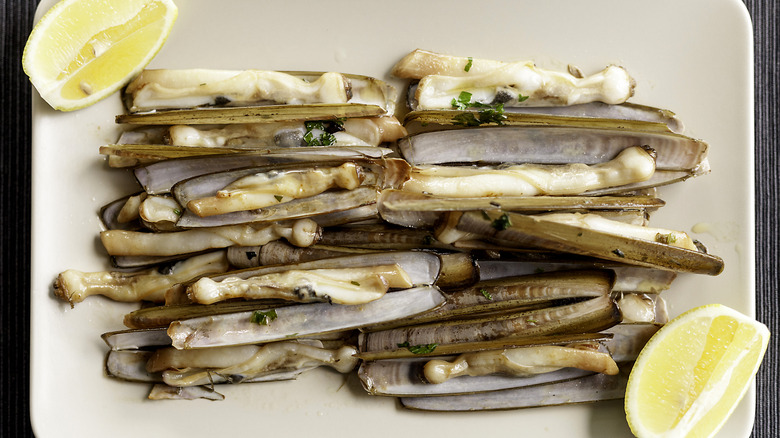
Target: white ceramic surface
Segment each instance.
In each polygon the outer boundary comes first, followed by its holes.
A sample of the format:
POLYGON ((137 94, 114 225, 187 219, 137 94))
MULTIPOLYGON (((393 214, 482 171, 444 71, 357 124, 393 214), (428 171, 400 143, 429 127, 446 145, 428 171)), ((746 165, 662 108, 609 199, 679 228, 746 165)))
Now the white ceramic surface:
MULTIPOLYGON (((660 191, 668 205, 653 217, 652 224, 690 231, 697 223, 708 232, 694 235, 727 261, 725 271, 716 278, 682 275, 666 295, 673 316, 696 305, 719 302, 753 316, 754 312, 753 69, 751 20, 739 0, 567 1, 562 0, 469 2, 444 0, 376 2, 343 0, 245 1, 177 0, 180 15, 168 41, 149 67, 166 68, 204 67, 234 69, 330 70, 387 77, 391 66, 411 49, 420 48, 468 56, 509 60, 532 59, 543 67, 563 69, 570 63, 592 73, 613 62, 625 66, 638 80, 633 102, 669 108, 685 121, 688 134, 710 142, 712 174, 660 191)), ((35 95, 33 105, 33 210, 31 414, 37 437, 222 436, 310 436, 363 435, 379 437, 424 433, 434 436, 514 435, 540 437, 630 437, 620 401, 589 405, 485 413, 438 414, 403 411, 390 399, 366 396, 355 378, 317 371, 290 382, 222 387, 226 401, 154 402, 145 400, 148 386, 123 383, 104 377, 101 333, 122 328, 122 315, 134 307, 94 297, 72 308, 52 297, 51 284, 58 272, 70 268, 91 271, 109 268, 97 238, 100 226, 96 213, 103 204, 135 190, 131 174, 107 168, 96 148, 116 140, 118 130, 112 121, 121 108, 118 96, 74 113, 56 113, 35 95)), ((718 436, 748 437, 753 420, 755 393, 751 390, 718 436)), ((43 0, 38 17, 55 2, 43 0)))

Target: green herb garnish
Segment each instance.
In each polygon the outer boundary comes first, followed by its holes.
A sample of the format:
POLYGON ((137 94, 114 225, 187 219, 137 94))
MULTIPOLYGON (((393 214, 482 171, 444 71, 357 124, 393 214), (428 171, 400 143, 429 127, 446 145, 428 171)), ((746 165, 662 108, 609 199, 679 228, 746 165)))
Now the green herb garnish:
POLYGON ((360 283, 356 281, 350 281, 351 284, 359 287, 360 285, 360 283))
POLYGON ((283 196, 281 195, 274 195, 274 198, 279 202, 281 202, 283 198, 283 196))
POLYGON ((272 309, 268 311, 263 311, 257 310, 253 312, 250 318, 250 322, 255 323, 261 325, 268 325, 269 322, 275 320, 277 316, 276 310, 272 309))
POLYGON ((619 257, 624 258, 625 256, 625 255, 622 250, 618 249, 616 249, 612 251, 612 253, 619 257))
POLYGON ((468 57, 468 61, 464 68, 464 71, 468 73, 471 68, 473 63, 473 59, 472 57, 468 57))
POLYGON ((487 299, 492 301, 493 299, 492 295, 485 289, 483 287, 481 290, 480 288, 480 293, 487 299))
POLYGON ((343 129, 343 121, 339 120, 333 121, 306 121, 304 124, 306 131, 303 137, 304 142, 309 146, 328 146, 336 143, 336 138, 333 133, 343 129), (315 136, 314 131, 322 131, 322 133, 315 136))
POLYGON ((491 226, 495 229, 499 231, 505 230, 512 226, 511 220, 505 212, 504 214, 491 222, 491 226))
POLYGON ((517 100, 518 102, 522 102, 528 99, 529 97, 530 96, 525 96, 519 93, 518 92, 517 100))
POLYGON ((173 212, 175 215, 180 216, 182 215, 182 211, 179 209, 174 209, 173 212))
POLYGON ((424 344, 414 345, 415 346, 410 345, 408 341, 407 342, 396 344, 400 348, 406 348, 412 353, 416 355, 427 354, 431 353, 435 350, 439 343, 424 344))

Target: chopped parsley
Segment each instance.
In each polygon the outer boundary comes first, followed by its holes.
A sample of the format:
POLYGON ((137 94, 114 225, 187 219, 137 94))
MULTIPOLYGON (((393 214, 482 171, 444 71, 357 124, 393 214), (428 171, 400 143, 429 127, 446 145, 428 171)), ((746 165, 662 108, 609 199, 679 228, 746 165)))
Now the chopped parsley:
POLYGON ((491 226, 495 229, 499 231, 505 230, 512 226, 511 220, 505 212, 504 214, 491 222, 491 226))
POLYGON ((356 281, 350 281, 351 284, 359 287, 360 285, 360 283, 356 281))
POLYGON ((435 237, 429 234, 425 236, 424 235, 423 242, 422 240, 423 245, 433 245, 436 241, 435 237))
POLYGON ((482 124, 493 123, 501 125, 507 118, 504 112, 504 106, 502 102, 494 105, 486 104, 477 101, 471 102, 472 94, 466 91, 462 91, 457 98, 452 99, 451 104, 454 109, 462 110, 466 110, 470 108, 479 108, 480 110, 475 113, 471 112, 463 113, 458 115, 453 118, 453 123, 457 125, 470 126, 478 126, 482 124))
POLYGON ((414 345, 415 346, 410 345, 408 341, 406 342, 396 344, 400 348, 404 348, 408 349, 412 353, 418 355, 431 353, 435 350, 439 343, 424 344, 414 345))
POLYGON ((307 121, 303 123, 306 130, 303 139, 307 146, 328 146, 336 143, 335 133, 343 130, 343 120, 335 120, 333 121, 307 121))
POLYGON ((468 61, 464 68, 465 73, 466 72, 469 72, 473 64, 473 59, 472 57, 468 57, 468 61))
POLYGON ((281 202, 283 198, 283 196, 281 195, 274 195, 274 198, 279 202, 281 202))
POLYGON ((182 215, 182 211, 179 209, 174 209, 173 212, 175 215, 180 216, 182 215))
POLYGON ((486 289, 482 288, 481 290, 480 288, 480 293, 487 299, 492 301, 493 299, 492 295, 486 289))
POLYGON ((250 323, 255 323, 261 325, 268 325, 269 322, 275 320, 277 316, 276 310, 272 309, 268 311, 263 311, 257 310, 253 312, 250 318, 250 323))
POLYGON ((625 255, 622 250, 618 249, 616 249, 612 251, 612 253, 619 257, 624 258, 625 256, 625 255))

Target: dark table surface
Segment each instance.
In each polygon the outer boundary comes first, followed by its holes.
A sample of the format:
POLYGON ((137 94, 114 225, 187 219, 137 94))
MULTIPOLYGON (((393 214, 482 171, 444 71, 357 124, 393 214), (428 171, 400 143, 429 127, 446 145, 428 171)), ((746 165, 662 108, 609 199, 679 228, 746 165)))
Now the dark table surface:
MULTIPOLYGON (((31 87, 21 68, 21 56, 24 44, 30 31, 37 0, 1 0, 0 20, 3 24, 0 58, 3 62, 0 89, 3 116, 0 120, 0 160, 2 184, 0 190, 1 271, 0 308, 0 397, 2 437, 33 437, 29 416, 29 349, 30 297, 31 131, 31 87)), ((778 243, 778 192, 780 188, 780 177, 778 168, 779 138, 778 92, 780 64, 778 53, 780 6, 774 0, 744 0, 753 19, 755 40, 755 118, 756 140, 755 148, 756 216, 756 296, 757 318, 768 326, 774 335, 757 378, 757 408, 753 436, 766 438, 779 436, 780 363, 778 356, 780 309, 778 289, 780 250, 778 243)))

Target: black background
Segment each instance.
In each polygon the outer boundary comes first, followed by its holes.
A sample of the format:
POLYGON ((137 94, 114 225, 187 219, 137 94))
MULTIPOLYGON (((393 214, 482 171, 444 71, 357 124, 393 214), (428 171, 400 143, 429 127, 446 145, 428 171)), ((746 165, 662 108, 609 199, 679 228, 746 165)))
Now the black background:
MULTIPOLYGON (((2 437, 33 437, 29 417, 30 230, 31 194, 30 172, 31 166, 31 87, 21 68, 21 53, 31 28, 37 0, 2 0, 0 4, 0 22, 2 26, 0 100, 2 104, 2 118, 0 122, 0 161, 1 168, 0 203, 1 262, 0 285, 0 398, 2 437)), ((779 259, 778 230, 780 226, 778 215, 778 154, 780 150, 778 130, 778 72, 780 68, 778 53, 778 23, 780 5, 773 0, 745 0, 754 24, 755 52, 756 205, 757 319, 765 323, 774 334, 757 379, 758 403, 753 436, 757 438, 777 437, 780 429, 778 413, 780 365, 778 358, 780 307, 778 296, 779 259)))

